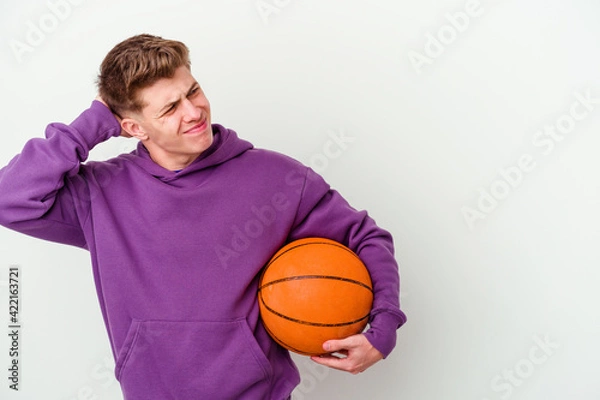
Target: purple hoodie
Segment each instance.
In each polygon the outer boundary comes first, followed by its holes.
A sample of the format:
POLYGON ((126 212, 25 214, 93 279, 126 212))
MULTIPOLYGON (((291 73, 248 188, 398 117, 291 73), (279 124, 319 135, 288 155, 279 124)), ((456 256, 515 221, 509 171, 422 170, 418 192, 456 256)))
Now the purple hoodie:
POLYGON ((270 339, 260 321, 257 300, 257 283, 262 267, 279 248, 293 240, 305 237, 325 237, 341 242, 356 252, 369 269, 374 285, 374 303, 366 338, 386 357, 395 346, 396 331, 407 319, 399 307, 399 275, 390 234, 378 227, 365 211, 356 211, 315 172, 290 158, 274 152, 258 149, 221 125, 213 124, 215 139, 211 147, 181 172, 169 171, 154 163, 141 142, 135 151, 106 161, 83 164, 93 146, 121 133, 119 124, 105 106, 96 101, 70 125, 50 124, 44 138, 30 139, 21 153, 0 171, 0 225, 36 237, 90 250, 97 293, 116 364, 115 374, 127 400, 248 399, 286 399, 299 382, 299 374, 287 351, 270 339))

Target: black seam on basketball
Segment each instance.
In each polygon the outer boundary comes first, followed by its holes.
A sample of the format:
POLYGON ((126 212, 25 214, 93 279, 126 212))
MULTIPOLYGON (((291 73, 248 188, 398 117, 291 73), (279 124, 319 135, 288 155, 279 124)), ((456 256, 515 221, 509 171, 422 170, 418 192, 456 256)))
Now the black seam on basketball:
MULTIPOLYGON (((263 324, 262 324, 264 328, 271 337, 272 338, 280 345, 288 349, 296 352, 302 354, 309 354, 297 349, 283 341, 269 329, 267 325, 266 325, 263 320, 263 324)), ((260 299, 263 305, 263 306, 267 307, 263 299, 260 295, 260 299)))
POLYGON ((287 316, 278 312, 271 308, 266 304, 262 298, 261 299, 262 303, 266 310, 284 319, 297 323, 311 326, 324 327, 341 327, 355 324, 369 318, 369 314, 356 320, 347 322, 339 323, 323 323, 313 322, 301 320, 287 316))
POLYGON ((299 354, 306 355, 312 355, 312 353, 309 353, 296 348, 283 341, 278 337, 263 323, 263 325, 268 334, 281 346, 286 348, 299 354))
POLYGON ((300 280, 309 279, 321 279, 336 280, 350 283, 355 284, 367 289, 371 292, 373 292, 372 288, 362 282, 347 278, 335 276, 323 275, 303 275, 299 276, 295 276, 278 279, 265 284, 259 287, 259 291, 263 290, 262 289, 275 284, 288 281, 300 280))
POLYGON ((328 245, 340 248, 348 252, 360 260, 360 258, 351 250, 345 246, 344 246, 340 244, 327 242, 316 241, 314 242, 304 243, 295 245, 277 256, 277 257, 269 261, 269 263, 265 266, 267 267, 277 260, 279 258, 285 254, 297 248, 309 245, 320 244, 324 245, 328 245))

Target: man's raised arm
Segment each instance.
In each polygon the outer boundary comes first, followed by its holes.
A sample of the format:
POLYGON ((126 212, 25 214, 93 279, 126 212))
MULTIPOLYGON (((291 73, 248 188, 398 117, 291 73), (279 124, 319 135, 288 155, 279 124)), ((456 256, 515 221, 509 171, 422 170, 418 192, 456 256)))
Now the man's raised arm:
POLYGON ((85 196, 88 190, 85 180, 78 176, 81 163, 87 159, 89 151, 96 145, 122 133, 119 122, 104 103, 98 99, 70 125, 54 123, 47 127, 44 138, 33 138, 26 143, 21 153, 14 157, 4 168, 0 169, 0 225, 39 238, 82 247, 86 247, 80 224, 81 215, 76 212, 75 199, 79 196, 85 196))

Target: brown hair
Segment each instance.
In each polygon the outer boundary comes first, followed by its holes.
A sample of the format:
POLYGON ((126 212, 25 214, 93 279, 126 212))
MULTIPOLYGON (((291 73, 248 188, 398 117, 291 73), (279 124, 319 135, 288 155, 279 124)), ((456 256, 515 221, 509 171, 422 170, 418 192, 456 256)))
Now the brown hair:
POLYGON ((189 50, 184 43, 147 34, 142 34, 131 37, 116 45, 106 56, 101 65, 97 81, 99 94, 116 115, 123 116, 124 112, 130 111, 137 112, 141 111, 144 105, 138 95, 140 90, 150 86, 160 79, 173 77, 177 69, 182 66, 190 67, 189 50))

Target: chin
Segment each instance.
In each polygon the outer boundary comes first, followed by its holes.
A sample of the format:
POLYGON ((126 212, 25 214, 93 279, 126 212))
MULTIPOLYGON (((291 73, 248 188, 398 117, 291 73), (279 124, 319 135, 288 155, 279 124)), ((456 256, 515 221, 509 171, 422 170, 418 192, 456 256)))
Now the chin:
POLYGON ((209 130, 206 134, 199 137, 199 140, 195 147, 196 148, 198 152, 203 152, 209 148, 212 144, 214 141, 214 136, 212 130, 209 130))

